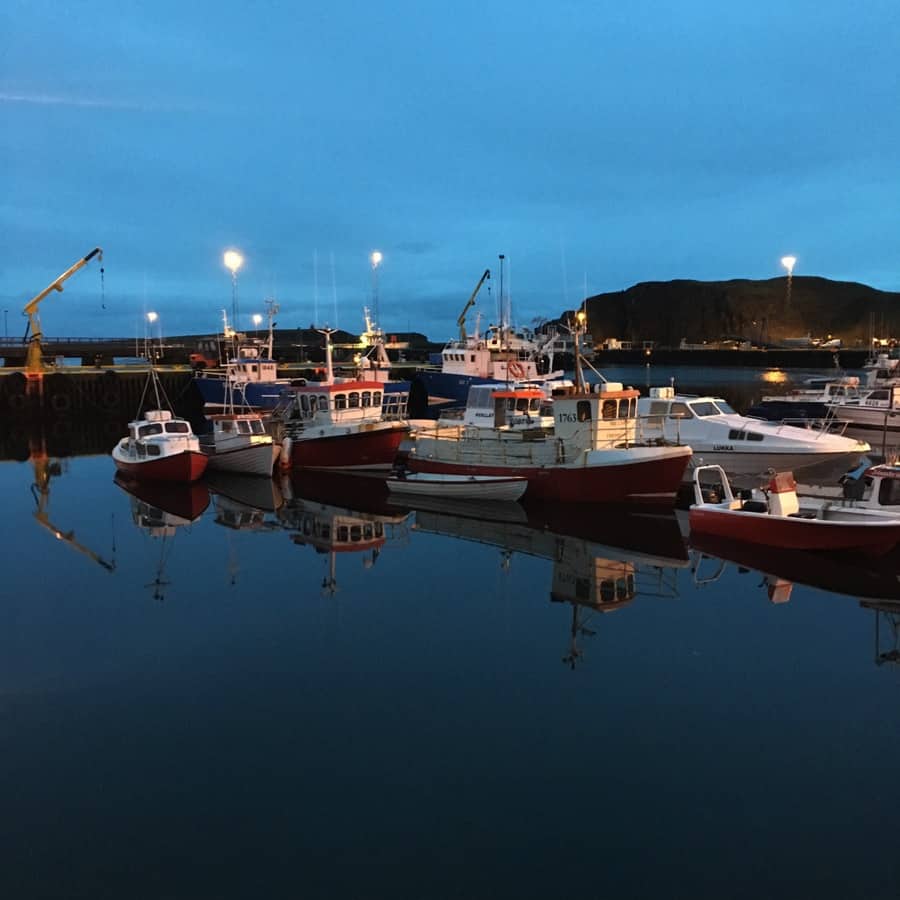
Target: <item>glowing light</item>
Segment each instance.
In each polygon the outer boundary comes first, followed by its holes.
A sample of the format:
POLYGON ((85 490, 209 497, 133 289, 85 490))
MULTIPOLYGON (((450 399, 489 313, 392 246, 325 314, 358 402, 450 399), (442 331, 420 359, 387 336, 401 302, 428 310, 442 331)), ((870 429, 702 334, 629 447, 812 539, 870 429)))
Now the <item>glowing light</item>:
POLYGON ((793 269, 797 261, 797 257, 788 255, 781 258, 781 262, 782 266, 786 268, 789 275, 792 274, 793 269))
POLYGON ((771 370, 763 373, 761 379, 763 382, 771 384, 782 384, 787 382, 788 378, 787 374, 783 371, 779 370, 771 370))
POLYGON ((254 314, 252 317, 252 320, 257 329, 261 323, 263 319, 262 315, 258 314, 254 314))
POLYGON ((236 250, 231 249, 226 251, 223 255, 223 260, 225 267, 231 271, 232 275, 236 275, 237 271, 241 268, 244 262, 244 258, 241 253, 236 250))
POLYGON ((149 311, 147 315, 148 322, 152 324, 158 319, 158 314, 153 311, 149 311))
POLYGON ((586 314, 583 310, 579 310, 576 314, 576 318, 579 324, 579 325, 583 325, 586 320, 586 314))
POLYGON ((371 253, 370 257, 370 261, 373 269, 377 269, 383 260, 383 254, 379 251, 376 250, 371 253))

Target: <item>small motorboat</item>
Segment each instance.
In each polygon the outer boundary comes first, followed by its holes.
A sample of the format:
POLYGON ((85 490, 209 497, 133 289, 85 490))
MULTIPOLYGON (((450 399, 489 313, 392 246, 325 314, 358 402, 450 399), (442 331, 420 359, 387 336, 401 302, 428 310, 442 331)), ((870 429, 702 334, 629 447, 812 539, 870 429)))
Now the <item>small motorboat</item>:
POLYGON ((147 410, 144 416, 129 423, 128 436, 122 439, 112 450, 112 457, 118 470, 133 478, 188 483, 195 481, 201 477, 207 466, 207 457, 201 452, 198 438, 193 434, 190 424, 184 419, 176 418, 167 410, 147 410))
POLYGON ((694 473, 695 504, 690 508, 689 519, 691 533, 713 535, 721 538, 788 549, 809 550, 860 550, 874 556, 890 551, 900 540, 900 516, 892 517, 860 507, 837 506, 816 501, 804 506, 798 498, 792 472, 775 473, 759 498, 746 499, 735 496, 723 469, 717 465, 698 466, 694 473), (714 481, 721 486, 722 500, 708 501, 708 485, 714 481))
POLYGON ((394 494, 410 496, 436 496, 456 499, 479 500, 516 501, 523 495, 528 485, 528 481, 525 477, 424 473, 416 473, 389 478, 386 483, 389 490, 394 494))
POLYGON ((211 416, 212 432, 200 436, 200 448, 208 456, 208 469, 270 477, 280 450, 266 430, 262 415, 254 412, 230 412, 211 416))

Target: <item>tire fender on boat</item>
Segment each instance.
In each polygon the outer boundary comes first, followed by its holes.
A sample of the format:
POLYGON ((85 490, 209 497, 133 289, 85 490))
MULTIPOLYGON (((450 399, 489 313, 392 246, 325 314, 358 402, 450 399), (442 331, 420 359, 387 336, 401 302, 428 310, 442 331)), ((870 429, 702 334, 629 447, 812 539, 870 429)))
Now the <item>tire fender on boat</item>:
POLYGON ((291 459, 292 439, 289 437, 285 437, 282 444, 279 461, 279 464, 282 469, 290 468, 291 464, 291 459))

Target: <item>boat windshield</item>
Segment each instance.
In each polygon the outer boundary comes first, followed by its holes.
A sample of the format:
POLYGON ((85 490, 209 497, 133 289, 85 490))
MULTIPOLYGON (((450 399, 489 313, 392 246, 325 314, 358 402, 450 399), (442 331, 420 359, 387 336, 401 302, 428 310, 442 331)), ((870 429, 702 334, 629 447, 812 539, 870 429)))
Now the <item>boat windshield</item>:
POLYGON ((690 404, 690 408, 697 417, 705 417, 719 415, 721 411, 717 408, 716 404, 710 401, 700 401, 690 404))
POLYGON ((717 406, 721 413, 728 414, 736 414, 736 410, 733 409, 730 404, 725 401, 721 399, 716 399, 715 404, 717 406))
POLYGON ((189 428, 188 423, 180 421, 170 421, 165 424, 165 429, 167 433, 185 434, 189 432, 189 428))

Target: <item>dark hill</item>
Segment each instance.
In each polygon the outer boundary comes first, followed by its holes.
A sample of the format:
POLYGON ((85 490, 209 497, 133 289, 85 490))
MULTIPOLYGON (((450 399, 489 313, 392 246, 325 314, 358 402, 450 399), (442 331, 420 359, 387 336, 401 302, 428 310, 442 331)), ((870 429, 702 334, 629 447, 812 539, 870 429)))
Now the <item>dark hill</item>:
POLYGON ((635 341, 652 340, 663 346, 677 347, 683 338, 693 344, 725 337, 773 343, 810 334, 817 338, 839 337, 846 347, 867 343, 872 329, 877 337, 900 334, 900 293, 882 291, 859 283, 834 281, 820 277, 796 276, 792 279, 790 302, 787 298, 787 279, 783 277, 764 280, 739 279, 714 282, 687 280, 639 283, 626 290, 595 295, 586 300, 589 326, 596 344, 609 337, 635 341))

